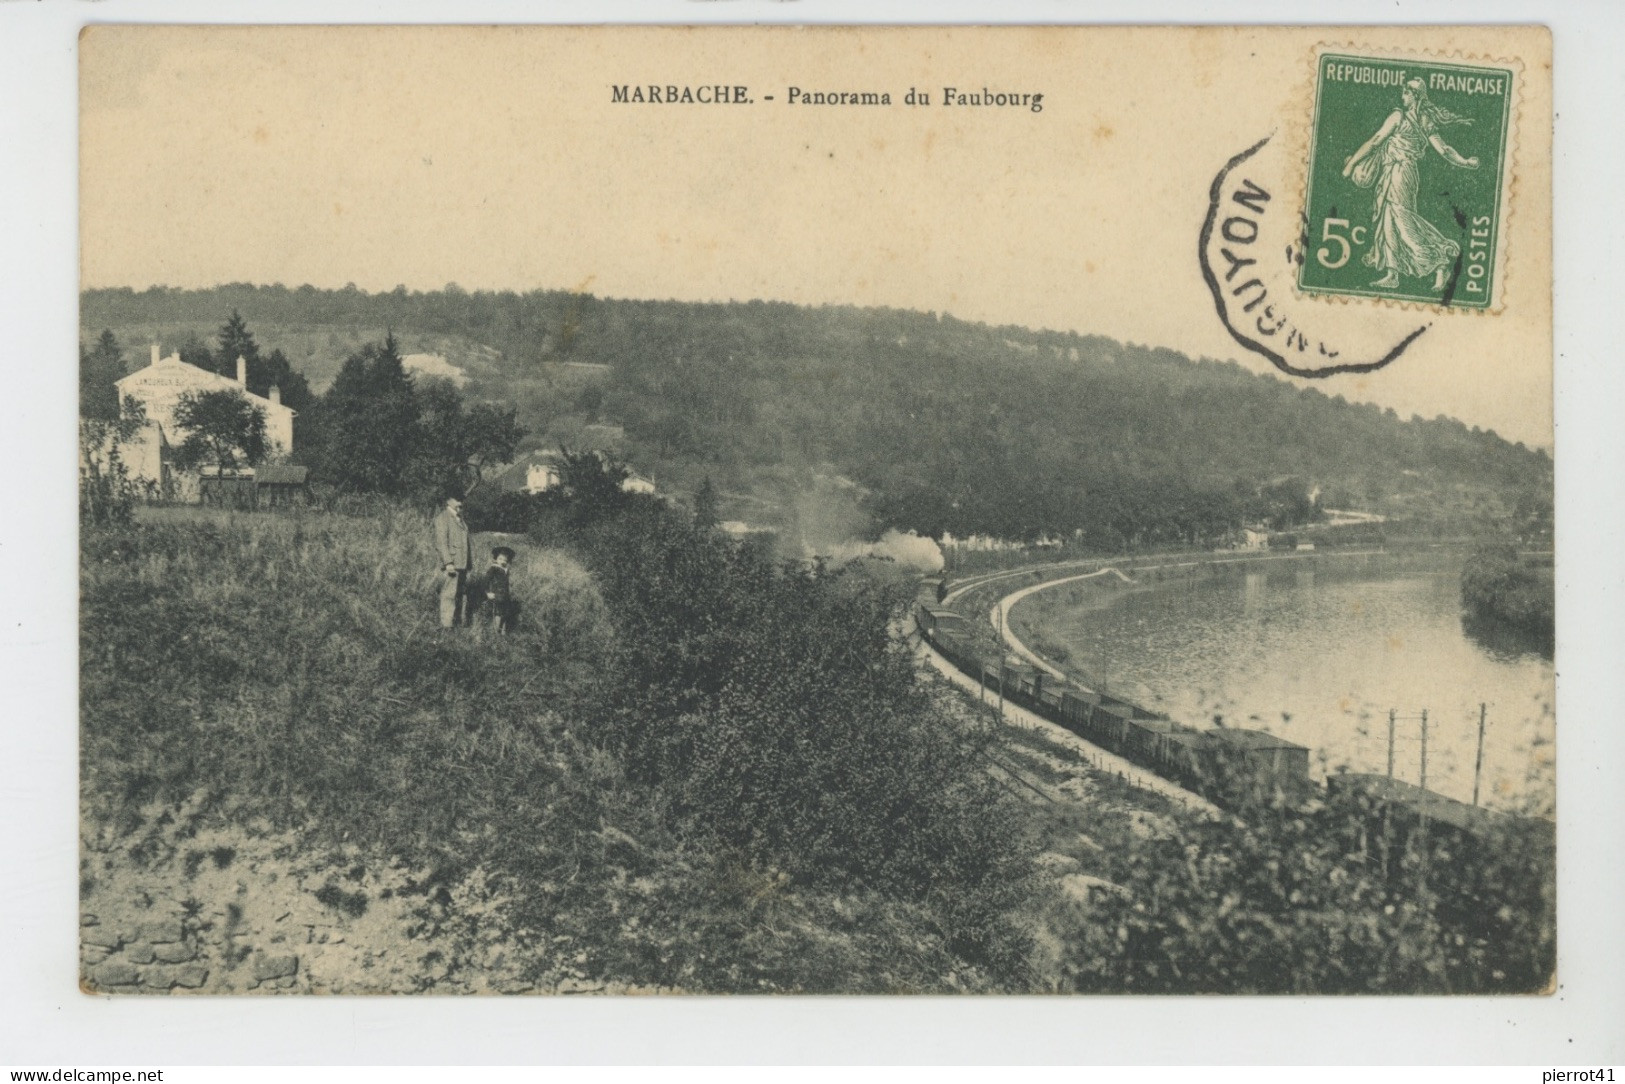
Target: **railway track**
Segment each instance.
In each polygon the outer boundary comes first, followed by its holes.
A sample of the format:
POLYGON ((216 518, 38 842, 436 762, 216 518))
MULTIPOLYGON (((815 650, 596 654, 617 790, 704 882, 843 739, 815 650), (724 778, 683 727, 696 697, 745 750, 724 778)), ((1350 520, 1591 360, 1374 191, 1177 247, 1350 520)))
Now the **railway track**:
POLYGON ((989 773, 1009 791, 1016 796, 1030 801, 1029 794, 1052 804, 1060 804, 1065 800, 1053 792, 1044 784, 1016 767, 1009 757, 990 753, 985 755, 989 765, 989 773))

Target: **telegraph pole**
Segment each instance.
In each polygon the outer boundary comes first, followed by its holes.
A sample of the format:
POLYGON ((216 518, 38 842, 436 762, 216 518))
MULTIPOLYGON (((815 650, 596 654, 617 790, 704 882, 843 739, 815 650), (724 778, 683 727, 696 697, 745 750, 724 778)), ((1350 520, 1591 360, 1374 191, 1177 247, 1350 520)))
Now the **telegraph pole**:
POLYGON ((1419 788, 1426 791, 1427 771, 1427 740, 1428 712, 1424 708, 1421 714, 1421 739, 1420 772, 1419 788))
POLYGON ((1001 599, 996 605, 995 611, 997 618, 997 629, 999 640, 1000 659, 999 678, 999 698, 998 707, 999 717, 1002 723, 1004 716, 1004 708, 1007 665, 1007 649, 1004 636, 1004 606, 1001 599))
POLYGON ((1487 708, 1487 703, 1481 703, 1478 733, 1477 752, 1475 762, 1475 772, 1472 804, 1476 807, 1479 802, 1480 783, 1482 766, 1487 708))
POLYGON ((1387 775, 1391 780, 1394 775, 1395 747, 1395 730, 1397 709, 1391 707, 1388 717, 1387 748, 1387 775))

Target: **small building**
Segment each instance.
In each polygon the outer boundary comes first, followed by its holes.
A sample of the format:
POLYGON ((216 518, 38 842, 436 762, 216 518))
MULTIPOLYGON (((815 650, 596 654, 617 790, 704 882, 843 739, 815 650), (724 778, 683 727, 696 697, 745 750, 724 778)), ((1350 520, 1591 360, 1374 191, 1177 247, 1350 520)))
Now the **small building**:
POLYGON ((216 466, 205 466, 196 473, 197 498, 202 504, 239 510, 247 510, 256 507, 255 471, 251 468, 223 470, 216 466))
POLYGON ((259 466, 254 475, 255 502, 260 507, 270 507, 303 502, 307 495, 308 468, 300 465, 273 465, 259 466))
POLYGON ((648 494, 653 495, 656 491, 656 487, 653 481, 635 472, 631 472, 622 482, 621 488, 624 492, 648 494))
POLYGON ((559 463, 556 459, 543 459, 526 465, 525 472, 524 491, 534 495, 558 486, 562 478, 559 463))

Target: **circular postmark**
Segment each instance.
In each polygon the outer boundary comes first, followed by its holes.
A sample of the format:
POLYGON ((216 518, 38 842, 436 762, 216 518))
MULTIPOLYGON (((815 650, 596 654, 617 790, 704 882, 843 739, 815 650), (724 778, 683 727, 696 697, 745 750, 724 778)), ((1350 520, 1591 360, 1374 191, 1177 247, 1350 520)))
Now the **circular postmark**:
POLYGON ((1378 303, 1355 300, 1334 304, 1303 295, 1294 287, 1310 241, 1304 218, 1281 194, 1294 191, 1291 162, 1269 135, 1232 157, 1213 179, 1198 248, 1201 269, 1221 321, 1238 344, 1270 360, 1281 371, 1297 377, 1318 377, 1375 371, 1395 361, 1433 325, 1431 319, 1378 303))

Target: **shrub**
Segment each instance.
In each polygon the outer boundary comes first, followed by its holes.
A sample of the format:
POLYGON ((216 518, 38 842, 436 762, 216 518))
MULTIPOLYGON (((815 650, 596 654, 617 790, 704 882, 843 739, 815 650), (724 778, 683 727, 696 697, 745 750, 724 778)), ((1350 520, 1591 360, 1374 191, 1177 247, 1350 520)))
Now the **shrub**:
POLYGON ((1463 608, 1469 616, 1483 622, 1496 622, 1549 643, 1554 633, 1555 600, 1552 578, 1523 563, 1512 544, 1503 542, 1479 543, 1470 553, 1462 573, 1461 590, 1463 608))
POLYGON ((1071 920, 1064 988, 1082 992, 1193 993, 1527 993, 1542 990, 1555 971, 1555 883, 1549 835, 1542 844, 1539 826, 1508 824, 1492 838, 1473 844, 1440 828, 1406 838, 1383 834, 1381 814, 1353 793, 1335 795, 1312 813, 1250 808, 1245 824, 1232 820, 1185 823, 1179 833, 1112 854, 1109 878, 1124 889, 1071 920))
POLYGON ((736 542, 652 501, 637 501, 582 534, 579 553, 598 579, 617 634, 604 694, 604 735, 633 776, 660 786, 687 833, 738 853, 746 863, 783 868, 802 884, 864 886, 931 904, 957 950, 983 961, 1009 967, 1023 952, 1007 913, 1030 890, 1030 852, 1021 839, 1016 813, 984 769, 993 730, 967 730, 948 723, 917 676, 913 657, 891 636, 890 625, 909 589, 847 568, 779 564, 763 542, 736 542))

